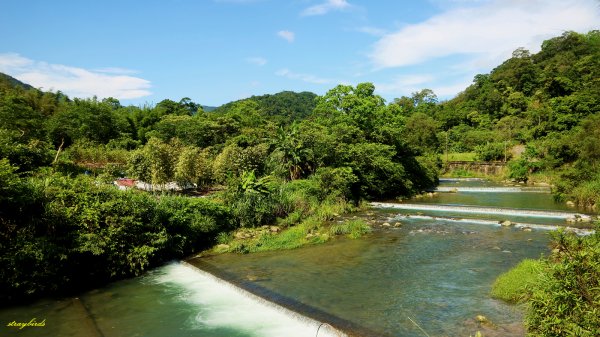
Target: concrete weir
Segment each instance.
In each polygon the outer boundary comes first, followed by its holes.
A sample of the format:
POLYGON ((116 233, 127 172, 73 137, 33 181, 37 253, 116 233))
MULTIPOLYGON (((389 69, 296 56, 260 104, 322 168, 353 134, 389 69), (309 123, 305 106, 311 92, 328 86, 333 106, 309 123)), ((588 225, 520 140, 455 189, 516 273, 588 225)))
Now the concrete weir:
POLYGON ((272 292, 252 282, 240 280, 236 277, 204 261, 200 258, 194 258, 181 262, 184 266, 191 268, 198 273, 204 278, 208 278, 219 287, 225 287, 232 290, 240 296, 249 299, 256 304, 258 311, 262 306, 283 315, 292 321, 306 332, 310 332, 310 336, 324 337, 328 336, 337 337, 381 336, 381 333, 376 333, 333 315, 290 298, 272 292))
POLYGON ((551 191, 549 187, 460 187, 444 186, 443 187, 439 187, 430 190, 431 192, 452 193, 462 192, 471 193, 550 193, 551 191))
POLYGON ((446 205, 432 204, 393 203, 371 202, 370 205, 376 208, 385 208, 409 210, 422 211, 452 212, 459 213, 505 215, 529 217, 554 218, 569 220, 570 219, 578 219, 583 222, 587 222, 591 221, 591 217, 585 214, 577 213, 556 211, 536 210, 524 209, 506 208, 467 206, 446 205))

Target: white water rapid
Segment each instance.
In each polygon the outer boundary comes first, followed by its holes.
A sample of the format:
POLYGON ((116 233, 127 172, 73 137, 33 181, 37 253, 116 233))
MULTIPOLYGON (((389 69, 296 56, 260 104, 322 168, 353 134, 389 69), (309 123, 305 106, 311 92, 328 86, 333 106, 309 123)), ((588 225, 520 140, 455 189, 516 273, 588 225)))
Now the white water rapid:
POLYGON ((371 202, 370 205, 376 208, 386 208, 421 211, 433 211, 478 214, 484 214, 505 215, 531 217, 566 219, 581 219, 581 221, 590 222, 591 218, 589 215, 578 213, 555 211, 535 210, 493 207, 464 206, 446 205, 423 204, 403 203, 393 203, 371 202))
POLYGON ((433 192, 452 193, 458 192, 477 193, 550 193, 550 187, 463 187, 443 186, 432 190, 433 192))
POLYGON ((306 337, 347 336, 345 334, 324 323, 312 319, 261 298, 247 291, 235 286, 208 273, 183 262, 165 266, 166 273, 155 280, 159 283, 174 285, 183 289, 181 300, 202 308, 197 315, 194 323, 200 327, 229 328, 241 331, 257 337, 306 337))

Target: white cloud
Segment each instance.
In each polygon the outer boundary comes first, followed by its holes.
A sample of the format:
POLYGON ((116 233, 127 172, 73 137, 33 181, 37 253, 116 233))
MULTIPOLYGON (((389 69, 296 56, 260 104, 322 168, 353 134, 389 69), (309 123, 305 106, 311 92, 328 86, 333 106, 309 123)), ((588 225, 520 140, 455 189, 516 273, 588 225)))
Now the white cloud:
POLYGON ((293 32, 285 30, 281 30, 276 34, 280 37, 286 40, 291 43, 292 42, 295 40, 295 35, 293 32))
POLYGON ((92 70, 95 72, 125 75, 128 74, 134 74, 139 73, 138 71, 134 70, 117 67, 104 67, 106 68, 100 68, 92 70))
POLYGON ((323 3, 306 8, 301 14, 303 16, 309 16, 322 15, 326 14, 331 11, 338 10, 343 10, 352 6, 345 0, 327 0, 323 3))
POLYGON ((376 87, 378 92, 389 94, 405 95, 422 89, 424 84, 428 83, 434 80, 434 77, 430 75, 425 74, 423 75, 407 75, 399 76, 390 82, 384 83, 376 83, 376 87))
POLYGON ((418 64, 434 59, 455 55, 468 55, 471 59, 471 63, 491 67, 501 60, 510 56, 512 51, 519 47, 524 47, 536 52, 544 39, 562 34, 566 30, 585 32, 592 29, 598 29, 600 21, 600 14, 597 1, 593 0, 494 0, 489 2, 466 1, 455 1, 459 6, 469 2, 469 7, 456 7, 420 23, 405 26, 397 32, 385 35, 375 45, 370 57, 375 66, 379 68, 397 67, 418 64))
POLYGON ((472 83, 472 77, 468 76, 450 80, 446 78, 440 78, 437 76, 429 74, 414 74, 398 76, 389 82, 385 82, 375 83, 377 93, 389 97, 409 96, 413 93, 426 88, 433 90, 436 95, 441 99, 450 98, 463 90, 472 83))
POLYGON ((247 62, 258 66, 262 66, 266 65, 268 61, 265 58, 261 57, 251 57, 246 59, 247 62))
POLYGON ((113 97, 119 99, 133 99, 147 96, 152 93, 148 90, 151 86, 149 81, 141 78, 125 75, 134 71, 121 68, 107 68, 96 70, 89 70, 57 64, 51 64, 26 58, 14 53, 0 54, 0 71, 10 75, 32 86, 46 90, 59 90, 73 97, 91 97, 95 95, 99 98, 113 97))
POLYGON ((298 80, 310 83, 317 84, 329 84, 337 82, 331 79, 322 78, 309 74, 297 73, 293 72, 288 69, 284 68, 276 72, 276 75, 284 77, 295 80, 298 80))
POLYGON ((383 36, 387 33, 386 30, 380 28, 368 26, 364 26, 357 28, 356 31, 364 33, 375 36, 383 36))

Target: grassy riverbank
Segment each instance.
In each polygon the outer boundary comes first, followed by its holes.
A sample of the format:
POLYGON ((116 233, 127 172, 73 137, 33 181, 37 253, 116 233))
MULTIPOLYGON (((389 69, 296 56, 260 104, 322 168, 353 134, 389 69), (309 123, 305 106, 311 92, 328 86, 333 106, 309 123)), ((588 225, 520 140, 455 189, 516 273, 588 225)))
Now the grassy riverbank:
POLYGON ((596 224, 596 233, 586 236, 580 236, 562 231, 554 232, 553 237, 553 250, 551 255, 537 260, 525 260, 508 272, 498 277, 492 288, 491 296, 513 303, 525 303, 527 308, 525 322, 530 336, 597 336, 600 326, 600 263, 600 224, 596 224))

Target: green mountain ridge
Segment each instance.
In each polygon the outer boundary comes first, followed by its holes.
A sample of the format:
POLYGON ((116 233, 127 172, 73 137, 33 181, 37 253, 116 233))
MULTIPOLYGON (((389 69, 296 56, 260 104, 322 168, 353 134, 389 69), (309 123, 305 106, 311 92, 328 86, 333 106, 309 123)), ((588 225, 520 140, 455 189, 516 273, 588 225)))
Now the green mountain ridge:
POLYGON ((30 90, 35 89, 34 87, 21 81, 20 81, 13 77, 9 75, 0 72, 0 83, 11 86, 12 87, 18 87, 25 90, 30 90))

